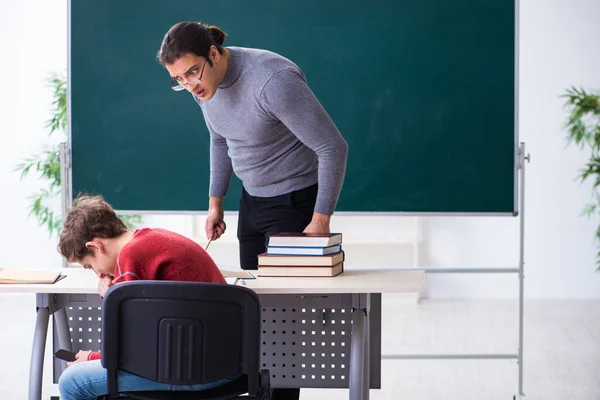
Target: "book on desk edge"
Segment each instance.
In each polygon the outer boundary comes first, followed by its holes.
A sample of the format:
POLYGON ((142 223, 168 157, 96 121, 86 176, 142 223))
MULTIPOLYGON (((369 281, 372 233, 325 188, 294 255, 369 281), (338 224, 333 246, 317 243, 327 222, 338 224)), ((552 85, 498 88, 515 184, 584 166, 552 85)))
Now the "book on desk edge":
POLYGON ((301 246, 326 247, 342 243, 342 234, 340 233, 321 234, 315 233, 289 232, 282 232, 280 233, 268 235, 268 246, 301 246))
POLYGON ((345 253, 342 251, 334 254, 313 256, 307 255, 278 255, 263 253, 258 255, 258 264, 265 266, 314 266, 331 267, 345 260, 345 253))
POLYGON ((258 276, 267 277, 333 277, 343 273, 343 261, 333 266, 328 267, 318 266, 317 267, 311 266, 268 266, 258 265, 258 276))
POLYGON ((0 268, 0 284, 52 284, 63 278, 60 272, 44 270, 28 270, 8 269, 0 268))
POLYGON ((324 247, 314 247, 304 246, 300 247, 276 246, 267 246, 266 253, 270 255, 284 255, 307 256, 323 256, 338 253, 342 251, 342 248, 340 244, 324 247))

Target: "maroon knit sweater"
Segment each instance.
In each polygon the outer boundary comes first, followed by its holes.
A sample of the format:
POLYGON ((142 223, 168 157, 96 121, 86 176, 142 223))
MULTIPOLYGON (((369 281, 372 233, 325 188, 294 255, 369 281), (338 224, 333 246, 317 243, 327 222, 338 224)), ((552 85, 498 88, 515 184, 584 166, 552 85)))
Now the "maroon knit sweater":
MULTIPOLYGON (((135 231, 133 237, 123 248, 118 256, 113 283, 117 284, 122 282, 140 280, 157 280, 207 282, 227 284, 225 279, 212 259, 204 249, 195 242, 179 234, 162 229, 143 228, 135 231)), ((88 355, 88 360, 100 359, 100 352, 93 352, 88 355)))

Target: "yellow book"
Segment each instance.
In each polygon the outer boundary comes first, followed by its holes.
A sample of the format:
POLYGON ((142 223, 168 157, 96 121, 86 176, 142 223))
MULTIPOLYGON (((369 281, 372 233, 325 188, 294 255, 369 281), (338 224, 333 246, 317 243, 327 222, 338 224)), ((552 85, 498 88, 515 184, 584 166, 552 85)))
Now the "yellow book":
POLYGON ((60 272, 44 270, 28 270, 6 269, 0 268, 0 284, 52 284, 56 282, 61 275, 60 272))

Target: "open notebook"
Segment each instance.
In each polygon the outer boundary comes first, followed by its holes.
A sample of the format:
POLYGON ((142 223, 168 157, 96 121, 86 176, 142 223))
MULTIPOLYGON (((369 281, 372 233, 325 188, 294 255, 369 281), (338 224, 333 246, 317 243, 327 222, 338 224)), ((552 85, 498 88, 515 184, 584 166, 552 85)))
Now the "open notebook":
POLYGON ((0 284, 53 284, 62 277, 60 272, 44 270, 28 270, 6 269, 0 268, 0 284))
POLYGON ((228 284, 235 285, 239 279, 244 285, 244 279, 256 279, 256 278, 252 273, 245 271, 236 271, 220 270, 224 277, 227 283, 228 284))

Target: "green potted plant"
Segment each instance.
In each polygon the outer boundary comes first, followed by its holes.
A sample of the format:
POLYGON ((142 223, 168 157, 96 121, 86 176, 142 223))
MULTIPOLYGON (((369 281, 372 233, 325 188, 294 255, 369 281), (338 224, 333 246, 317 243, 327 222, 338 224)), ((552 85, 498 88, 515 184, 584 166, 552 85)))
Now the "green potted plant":
MULTIPOLYGON (((59 156, 59 145, 51 145, 45 147, 43 151, 25 159, 16 167, 16 171, 20 171, 22 180, 31 173, 37 174, 38 178, 47 181, 47 186, 29 196, 30 204, 30 212, 38 221, 40 226, 44 226, 51 236, 60 234, 62 224, 62 218, 60 210, 61 180, 61 173, 59 156)), ((59 134, 62 142, 66 142, 67 112, 67 83, 65 77, 58 74, 52 74, 49 80, 49 85, 53 91, 52 116, 46 127, 49 129, 49 136, 59 134)), ((140 215, 121 215, 120 217, 128 227, 133 228, 143 221, 140 215)))
MULTIPOLYGON (((593 180, 593 202, 585 206, 583 212, 587 217, 600 214, 600 194, 598 190, 600 185, 600 91, 587 92, 582 88, 571 87, 563 97, 567 99, 565 105, 569 113, 566 125, 568 132, 568 142, 573 143, 581 148, 588 148, 591 152, 590 157, 584 168, 581 169, 578 178, 583 182, 589 179, 593 180)), ((596 241, 600 247, 600 226, 596 230, 596 241)), ((600 248, 599 249, 596 256, 597 267, 600 271, 600 248)))

